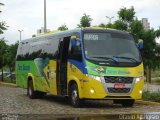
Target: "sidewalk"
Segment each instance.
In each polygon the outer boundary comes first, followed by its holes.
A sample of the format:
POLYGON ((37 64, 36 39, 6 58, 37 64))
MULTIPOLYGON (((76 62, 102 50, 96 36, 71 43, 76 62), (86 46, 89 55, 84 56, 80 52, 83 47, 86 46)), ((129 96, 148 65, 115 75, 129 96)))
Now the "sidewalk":
POLYGON ((145 83, 144 86, 144 90, 146 91, 155 92, 160 91, 160 85, 155 85, 147 83, 145 83))

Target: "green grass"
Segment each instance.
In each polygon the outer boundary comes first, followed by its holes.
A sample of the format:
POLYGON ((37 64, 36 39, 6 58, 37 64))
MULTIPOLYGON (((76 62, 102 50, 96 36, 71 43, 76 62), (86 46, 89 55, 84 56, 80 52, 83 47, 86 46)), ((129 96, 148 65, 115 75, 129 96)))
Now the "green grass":
POLYGON ((142 98, 142 99, 146 100, 157 101, 155 102, 160 102, 160 91, 154 92, 147 91, 143 91, 142 98))

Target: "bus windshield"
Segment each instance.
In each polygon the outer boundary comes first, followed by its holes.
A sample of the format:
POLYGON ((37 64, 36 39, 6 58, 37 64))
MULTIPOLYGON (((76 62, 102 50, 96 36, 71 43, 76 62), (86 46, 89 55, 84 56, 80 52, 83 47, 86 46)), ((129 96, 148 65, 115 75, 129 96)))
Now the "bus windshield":
POLYGON ((130 34, 126 33, 112 32, 108 32, 104 33, 84 33, 84 38, 83 36, 84 42, 84 50, 86 58, 90 60, 99 61, 106 61, 115 62, 140 63, 141 61, 141 57, 137 48, 135 42, 133 38, 130 34))

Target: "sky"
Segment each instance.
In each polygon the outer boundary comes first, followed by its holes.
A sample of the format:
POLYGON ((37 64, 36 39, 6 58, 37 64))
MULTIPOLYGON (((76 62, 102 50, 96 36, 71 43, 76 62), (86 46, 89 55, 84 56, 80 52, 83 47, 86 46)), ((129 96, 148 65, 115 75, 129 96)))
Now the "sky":
MULTIPOLYGON (((158 29, 159 29, 160 25, 160 0, 46 0, 47 4, 47 28, 53 30, 57 29, 57 28, 63 24, 66 24, 69 29, 73 29, 77 27, 77 23, 78 25, 80 23, 80 19, 85 12, 88 16, 89 14, 93 20, 91 24, 93 25, 97 25, 101 23, 109 23, 109 19, 105 17, 107 16, 111 17, 114 16, 114 17, 111 22, 113 22, 118 19, 118 17, 117 13, 120 9, 124 7, 129 8, 132 6, 134 6, 136 14, 139 20, 143 18, 147 18, 150 23, 151 28, 158 29)), ((24 39, 31 38, 33 34, 37 34, 37 29, 39 29, 44 26, 44 5, 43 7, 44 0, 0 0, 0 2, 5 4, 5 6, 1 7, 2 12, 0 15, 0 21, 5 21, 9 27, 8 26, 8 30, 3 33, 5 34, 0 35, 0 38, 5 37, 5 38, 8 42, 6 43, 11 44, 12 44, 19 40, 20 38, 20 34, 17 30, 23 30, 22 35, 22 40, 24 39)), ((156 41, 160 43, 160 39, 156 41)))

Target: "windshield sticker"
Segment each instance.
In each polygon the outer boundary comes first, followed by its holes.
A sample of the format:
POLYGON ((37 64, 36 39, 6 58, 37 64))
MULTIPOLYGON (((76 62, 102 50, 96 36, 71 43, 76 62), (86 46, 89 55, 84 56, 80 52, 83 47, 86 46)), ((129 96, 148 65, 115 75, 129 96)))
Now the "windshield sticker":
POLYGON ((99 67, 95 68, 95 70, 96 71, 100 74, 101 73, 105 73, 106 72, 106 68, 104 67, 99 67))
POLYGON ((85 34, 84 37, 85 40, 98 40, 98 35, 92 34, 85 34))
POLYGON ((87 66, 86 68, 90 70, 98 73, 99 74, 107 72, 106 71, 106 67, 93 66, 87 66))
POLYGON ((142 66, 139 66, 135 68, 129 68, 131 67, 124 68, 116 67, 112 67, 105 65, 107 66, 100 66, 87 61, 86 67, 88 74, 91 74, 97 76, 143 76, 143 69, 139 68, 142 66))
POLYGON ((89 66, 85 68, 87 68, 87 69, 97 73, 100 74, 114 75, 127 75, 132 74, 128 71, 116 70, 112 70, 108 68, 108 70, 106 67, 94 66, 96 67, 90 66, 89 66))

